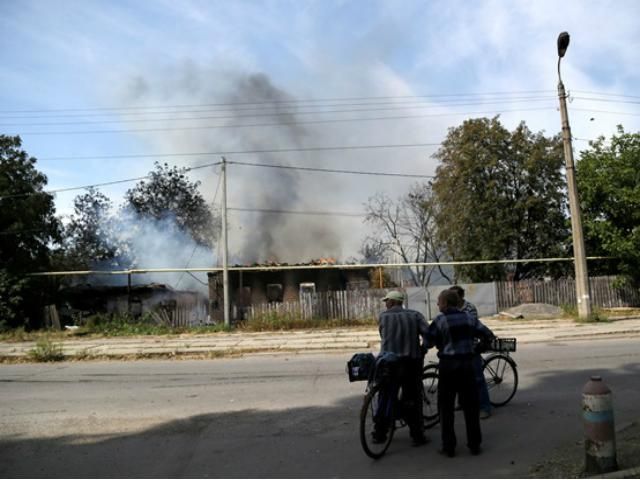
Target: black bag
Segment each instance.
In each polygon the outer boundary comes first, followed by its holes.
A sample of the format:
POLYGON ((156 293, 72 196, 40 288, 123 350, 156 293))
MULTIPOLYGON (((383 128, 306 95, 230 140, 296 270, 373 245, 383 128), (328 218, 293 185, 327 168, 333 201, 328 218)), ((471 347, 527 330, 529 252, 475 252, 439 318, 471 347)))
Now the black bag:
POLYGON ((350 382, 359 381, 365 381, 369 379, 375 363, 375 356, 371 353, 358 353, 353 355, 351 359, 347 363, 347 371, 350 382))

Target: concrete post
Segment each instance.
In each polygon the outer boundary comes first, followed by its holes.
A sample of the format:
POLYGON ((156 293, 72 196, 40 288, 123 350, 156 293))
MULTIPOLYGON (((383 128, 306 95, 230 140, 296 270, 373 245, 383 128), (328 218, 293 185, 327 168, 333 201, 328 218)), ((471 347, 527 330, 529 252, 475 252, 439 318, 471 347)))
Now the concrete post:
POLYGON ((584 424, 585 448, 585 472, 591 474, 597 474, 610 472, 617 469, 615 434, 612 395, 611 391, 599 376, 592 376, 583 389, 582 407, 584 424))

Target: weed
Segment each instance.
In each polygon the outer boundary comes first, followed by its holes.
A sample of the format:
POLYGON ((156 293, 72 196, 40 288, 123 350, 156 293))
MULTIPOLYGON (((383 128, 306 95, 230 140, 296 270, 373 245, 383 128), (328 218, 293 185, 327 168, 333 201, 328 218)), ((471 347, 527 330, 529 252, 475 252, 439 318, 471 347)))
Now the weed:
POLYGON ((49 338, 40 338, 37 342, 35 347, 27 353, 30 358, 38 362, 51 362, 62 361, 65 357, 62 351, 62 345, 53 343, 49 338))
POLYGON ((237 324, 237 328, 244 331, 269 331, 280 330, 334 328, 341 327, 368 326, 377 325, 376 319, 370 318, 354 320, 332 319, 317 319, 319 318, 306 319, 285 313, 281 314, 274 312, 268 312, 237 324))
POLYGON ((581 319, 578 314, 577 306, 573 305, 562 305, 561 307, 565 316, 572 318, 576 321, 582 323, 587 323, 608 322, 613 321, 606 315, 604 310, 598 307, 593 307, 590 315, 585 319, 581 319))

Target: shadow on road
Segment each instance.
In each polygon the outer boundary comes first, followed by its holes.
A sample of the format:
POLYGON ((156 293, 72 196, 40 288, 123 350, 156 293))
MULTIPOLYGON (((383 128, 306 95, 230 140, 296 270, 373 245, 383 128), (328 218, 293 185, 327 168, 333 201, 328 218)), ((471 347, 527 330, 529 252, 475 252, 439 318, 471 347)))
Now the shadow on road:
POLYGON ((5 477, 242 477, 318 478, 335 477, 524 477, 560 447, 582 441, 581 389, 591 374, 600 374, 613 391, 617 422, 631 421, 638 416, 636 402, 640 366, 632 362, 614 370, 546 371, 528 375, 512 402, 508 406, 496 410, 494 416, 482 423, 484 438, 484 454, 477 457, 470 456, 464 447, 464 430, 459 413, 457 420, 459 455, 454 460, 437 456, 440 431, 438 427, 430 431, 431 444, 420 448, 411 448, 406 428, 399 432, 387 456, 379 461, 372 461, 362 453, 358 438, 358 421, 362 395, 351 395, 330 406, 316 406, 278 410, 249 410, 198 415, 167 422, 142 431, 113 435, 71 435, 40 438, 7 438, 4 434, 0 441, 0 476, 5 477))

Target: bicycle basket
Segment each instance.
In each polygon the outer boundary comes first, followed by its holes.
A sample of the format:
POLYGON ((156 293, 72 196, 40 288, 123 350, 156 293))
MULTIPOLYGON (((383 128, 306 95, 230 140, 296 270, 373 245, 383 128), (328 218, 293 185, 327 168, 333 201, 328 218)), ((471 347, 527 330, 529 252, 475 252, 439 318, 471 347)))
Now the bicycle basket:
POLYGON ((501 352, 512 352, 516 351, 516 338, 494 338, 491 342, 488 350, 492 351, 501 352))
POLYGON ((375 363, 375 356, 371 353, 355 353, 347 363, 347 371, 350 382, 359 381, 365 381, 369 379, 375 363))

